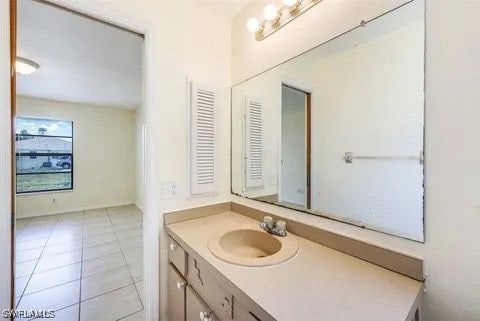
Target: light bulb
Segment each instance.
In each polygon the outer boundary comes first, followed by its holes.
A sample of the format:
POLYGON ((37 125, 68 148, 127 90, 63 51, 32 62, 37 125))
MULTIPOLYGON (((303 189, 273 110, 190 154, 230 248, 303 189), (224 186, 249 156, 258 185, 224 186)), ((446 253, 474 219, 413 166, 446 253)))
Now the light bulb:
POLYGON ((274 4, 268 4, 264 9, 264 16, 266 20, 270 21, 274 20, 278 17, 278 13, 277 8, 274 4))
POLYGON ((40 66, 35 62, 31 60, 19 57, 17 57, 16 60, 15 64, 15 68, 16 72, 23 75, 27 75, 32 73, 36 71, 40 66))
POLYGON ((246 25, 249 32, 254 33, 258 31, 260 27, 260 25, 259 21, 255 18, 250 18, 247 22, 247 24, 246 25))
POLYGON ((289 7, 298 5, 301 2, 298 0, 283 0, 283 1, 286 6, 290 6, 289 7))

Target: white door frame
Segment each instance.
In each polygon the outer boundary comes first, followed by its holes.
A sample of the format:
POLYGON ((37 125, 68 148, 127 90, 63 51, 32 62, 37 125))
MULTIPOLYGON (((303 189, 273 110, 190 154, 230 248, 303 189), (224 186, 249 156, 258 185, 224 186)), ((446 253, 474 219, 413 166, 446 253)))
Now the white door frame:
POLYGON ((149 23, 135 19, 123 17, 114 17, 109 13, 96 10, 87 4, 79 2, 67 2, 63 0, 43 0, 45 1, 101 21, 121 27, 144 35, 143 74, 143 103, 146 137, 146 147, 144 164, 146 177, 145 182, 144 237, 143 243, 144 247, 144 263, 145 309, 145 321, 156 321, 160 320, 160 302, 165 303, 165 296, 160 297, 160 259, 159 255, 160 243, 160 238, 159 231, 161 226, 160 213, 161 213, 160 202, 155 201, 155 194, 154 189, 156 184, 152 177, 157 177, 158 170, 151 166, 155 147, 151 142, 154 141, 151 129, 155 127, 155 120, 153 106, 153 91, 151 90, 153 79, 152 67, 153 53, 153 28, 149 23))
MULTIPOLYGON (((299 79, 291 76, 292 75, 282 75, 280 83, 280 92, 281 98, 283 93, 283 86, 289 87, 305 93, 310 95, 311 99, 311 105, 313 105, 314 87, 309 83, 304 80, 299 79)), ((281 180, 282 172, 282 137, 281 132, 278 139, 278 174, 277 180, 278 200, 280 203, 283 199, 282 194, 282 178, 281 180)), ((280 108, 280 116, 278 121, 278 125, 281 130, 282 126, 282 105, 280 108)), ((312 188, 311 187, 312 185, 310 181, 310 191, 307 191, 307 187, 305 194, 305 207, 307 202, 307 192, 311 193, 312 188)), ((305 186, 308 187, 307 177, 305 177, 305 186)), ((313 113, 313 109, 312 107, 311 113, 313 113)), ((309 163, 312 164, 312 162, 309 163)))
POLYGON ((278 200, 280 203, 284 201, 290 203, 300 206, 305 207, 307 206, 307 195, 308 191, 307 176, 308 171, 307 166, 307 158, 305 161, 305 167, 306 169, 304 183, 305 192, 303 202, 302 204, 296 203, 292 200, 284 199, 283 186, 284 183, 288 185, 287 183, 283 181, 284 164, 283 163, 283 141, 282 137, 283 127, 283 94, 284 88, 289 88, 296 91, 303 93, 305 97, 304 111, 305 117, 304 116, 305 130, 305 147, 304 154, 307 155, 307 143, 306 145, 307 137, 306 133, 307 129, 307 95, 311 94, 282 82, 281 92, 282 101, 280 109, 280 138, 279 160, 280 167, 279 168, 279 177, 278 181, 280 182, 278 189, 278 200))

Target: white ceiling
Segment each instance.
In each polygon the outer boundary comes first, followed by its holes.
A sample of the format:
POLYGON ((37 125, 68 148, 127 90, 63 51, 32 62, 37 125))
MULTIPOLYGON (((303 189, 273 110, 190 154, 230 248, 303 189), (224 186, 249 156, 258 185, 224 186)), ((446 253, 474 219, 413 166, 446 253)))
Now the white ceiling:
POLYGON ((30 59, 41 65, 34 74, 17 76, 17 94, 32 97, 129 109, 134 109, 140 106, 142 101, 142 61, 143 39, 137 35, 54 7, 29 0, 19 0, 18 19, 18 56, 30 59))
POLYGON ((217 11, 226 17, 230 19, 234 17, 237 14, 253 0, 199 0, 203 3, 207 5, 213 9, 217 11))

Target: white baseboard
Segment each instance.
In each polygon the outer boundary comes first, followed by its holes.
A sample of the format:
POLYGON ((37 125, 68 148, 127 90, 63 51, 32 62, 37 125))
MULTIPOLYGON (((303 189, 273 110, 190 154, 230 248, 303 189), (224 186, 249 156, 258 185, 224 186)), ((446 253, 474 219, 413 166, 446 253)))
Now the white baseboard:
POLYGON ((66 208, 52 211, 44 212, 37 213, 33 215, 30 214, 26 215, 16 214, 16 219, 31 218, 42 216, 56 215, 59 214, 75 212, 81 211, 92 210, 109 207, 114 207, 119 206, 130 205, 135 204, 136 205, 134 201, 127 201, 123 202, 119 202, 89 206, 80 207, 76 208, 66 208))

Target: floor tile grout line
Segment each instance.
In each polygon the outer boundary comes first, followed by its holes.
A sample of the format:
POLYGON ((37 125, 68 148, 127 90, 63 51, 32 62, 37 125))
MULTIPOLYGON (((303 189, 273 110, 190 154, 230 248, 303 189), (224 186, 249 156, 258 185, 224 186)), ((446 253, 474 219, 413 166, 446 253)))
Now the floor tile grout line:
MULTIPOLYGON (((76 239, 72 239, 56 243, 48 244, 48 240, 44 245, 27 249, 22 250, 16 252, 19 253, 29 251, 42 248, 44 247, 48 247, 55 246, 67 243, 72 242, 76 240, 82 240, 82 238, 74 238, 76 239)), ((112 234, 112 236, 116 232, 117 232, 113 226, 114 232, 110 233, 106 233, 95 235, 90 236, 84 238, 87 239, 112 234)), ((17 242, 19 243, 28 242, 32 242, 37 240, 41 240, 47 238, 48 236, 45 237, 28 240, 17 242)), ((133 227, 128 229, 122 230, 119 232, 129 231, 135 229, 143 229, 140 227, 133 227)), ((86 248, 89 248, 103 245, 104 244, 115 242, 116 241, 110 241, 112 242, 108 242, 101 244, 89 246, 86 246, 86 248)), ((133 238, 136 236, 132 236, 128 237, 122 238, 122 240, 131 239, 129 238, 133 238)), ((65 253, 71 251, 67 251, 65 252, 54 254, 56 255, 65 253)))
MULTIPOLYGON (((55 311, 54 309, 55 315, 57 311, 58 312, 72 307, 76 305, 79 305, 79 303, 76 303, 69 305, 56 310, 55 311)), ((36 320, 40 319, 42 317, 38 317, 38 318, 29 319, 29 321, 36 320)))
MULTIPOLYGON (((117 250, 119 251, 97 256, 92 258, 84 259, 82 257, 82 261, 73 262, 72 263, 56 267, 48 270, 40 271, 36 273, 31 273, 37 275, 41 273, 48 272, 54 270, 81 263, 83 261, 84 262, 93 260, 120 253, 122 250, 117 250)), ((59 253, 52 255, 41 257, 43 259, 48 259, 53 258, 56 256, 82 251, 82 247, 77 249, 72 251, 72 250, 59 253)), ((117 240, 113 241, 91 246, 84 247, 89 249, 102 246, 109 244, 115 243, 119 243, 119 247, 122 248, 121 243, 117 240)), ((40 260, 40 256, 38 258, 26 261, 16 262, 16 263, 20 264, 38 260, 40 260)), ((124 249, 127 250, 140 248, 143 246, 133 246, 124 249)), ((130 239, 137 236, 126 238, 121 240, 125 240, 130 239)), ((30 275, 26 275, 17 278, 25 277, 30 275)), ((47 248, 48 246, 44 247, 47 248)))
MULTIPOLYGON (((54 224, 53 225, 49 235, 46 242, 45 242, 44 246, 36 263, 26 283, 24 288, 23 289, 19 299, 17 303, 16 302, 16 306, 17 308, 20 304, 23 298, 25 292, 31 280, 32 276, 33 276, 38 265, 42 257, 43 252, 53 231, 56 227, 59 218, 57 217, 54 224)), ((31 223, 30 221, 29 225, 31 223)))
MULTIPOLYGON (((142 307, 143 310, 144 308, 144 306, 141 297, 135 284, 135 280, 134 279, 131 271, 127 260, 124 251, 124 250, 121 246, 121 252, 127 265, 129 273, 133 283, 134 288, 137 294, 137 296, 142 307)), ((107 207, 107 215, 111 222, 111 219, 109 214, 109 210, 107 207)), ((115 231, 115 236, 117 239, 120 244, 120 241, 116 232, 115 231)), ((142 244, 142 252, 143 250, 143 242, 142 244)), ((143 272, 142 274, 142 280, 143 278, 143 272)))
MULTIPOLYGON (((59 269, 75 265, 81 263, 81 261, 78 261, 64 265, 56 267, 41 271, 34 273, 31 274, 33 275, 37 275, 59 269)), ((52 257, 46 257, 43 259, 48 259, 52 257)), ((63 253, 63 254, 67 254, 68 252, 67 253, 63 253)))
POLYGON ((131 316, 132 316, 137 313, 144 311, 144 309, 143 309, 136 311, 130 314, 120 318, 115 321, 120 321, 125 319, 131 316))
MULTIPOLYGON (((86 279, 103 274, 109 272, 110 272, 124 268, 129 268, 126 264, 121 266, 110 269, 100 272, 87 276, 74 279, 69 281, 44 288, 40 290, 29 293, 25 293, 24 296, 28 296, 32 294, 38 293, 43 291, 52 289, 56 287, 61 286, 78 281, 80 281, 86 279)), ((131 285, 135 283, 134 281, 133 283, 129 283, 129 285, 131 285)), ((142 279, 142 280, 137 282, 141 282, 144 280, 142 279)), ((51 271, 55 270, 56 269, 52 269, 51 271)), ((77 264, 79 263, 74 263, 77 264)))
MULTIPOLYGON (((128 270, 128 264, 127 264, 113 268, 100 272, 96 273, 83 277, 82 278, 82 279, 86 279, 95 276, 97 276, 104 273, 111 272, 115 270, 127 267, 128 270)), ((117 254, 119 253, 114 253, 117 254)), ((143 278, 142 279, 143 281, 143 278)))
POLYGON ((94 296, 89 298, 82 301, 80 302, 83 303, 89 301, 93 299, 98 298, 102 296, 106 295, 119 290, 122 289, 132 286, 134 286, 134 283, 131 283, 126 285, 118 287, 119 288, 113 289, 108 291, 94 296))
MULTIPOLYGON (((44 239, 47 237, 48 237, 48 235, 44 235, 40 237, 37 237, 29 239, 17 239, 17 243, 32 242, 33 242, 44 239)), ((29 249, 26 249, 18 251, 16 252, 21 252, 35 249, 40 248, 40 246, 38 247, 33 248, 29 249)))
MULTIPOLYGON (((47 245, 48 246, 53 246, 62 244, 74 241, 75 240, 81 240, 85 239, 85 238, 76 238, 76 239, 65 241, 60 242, 47 245)), ((115 229, 113 226, 114 232, 112 233, 108 233, 91 236, 86 238, 86 239, 103 236, 112 234, 113 236, 115 233, 115 229)), ((116 241, 109 241, 111 242, 106 242, 101 244, 88 246, 84 246, 87 248, 89 248, 103 245, 104 244, 115 242, 116 241)), ((131 239, 129 238, 133 238, 136 236, 132 236, 130 237, 122 238, 122 240, 131 239)), ((23 250, 22 251, 32 250, 33 249, 37 249, 41 247, 37 247, 35 248, 23 250)), ((143 228, 139 227, 134 227, 136 228, 127 229, 129 230, 138 228, 143 230, 143 228)), ((19 251, 17 252, 22 252, 20 251, 19 251)))
MULTIPOLYGON (((46 270, 38 272, 39 273, 33 273, 31 274, 38 275, 42 273, 49 272, 50 272, 54 270, 63 268, 71 266, 82 263, 82 261, 78 261, 76 262, 61 266, 46 270)), ((121 253, 120 251, 108 254, 99 256, 94 258, 84 260, 83 262, 91 261, 94 260, 107 257, 108 256, 113 256, 113 255, 121 253)), ((127 266, 127 264, 121 266, 110 269, 87 276, 88 277, 96 275, 119 268, 125 266, 127 266)), ((29 276, 27 275, 25 276, 21 276, 24 277, 29 276)), ((45 257, 48 258, 52 258, 50 257, 45 257)), ((62 253, 65 254, 67 253, 62 253)))
MULTIPOLYGON (((42 249, 40 255, 36 260, 37 261, 32 271, 29 275, 21 276, 24 277, 28 277, 28 279, 22 291, 22 293, 19 297, 19 299, 16 305, 18 307, 23 297, 25 292, 39 262, 44 249, 47 243, 49 238, 55 227, 58 220, 58 217, 57 219, 51 228, 50 232, 47 238, 47 240, 42 247, 42 249)), ((29 225, 33 222, 33 218, 28 224, 29 225)), ((27 262, 23 262, 21 263, 25 263, 27 262)), ((45 238, 44 236, 43 240, 45 238)), ((17 262, 14 263, 17 264, 17 262)))
MULTIPOLYGON (((98 247, 117 242, 121 246, 119 241, 117 238, 116 240, 90 246, 83 246, 83 242, 82 240, 82 245, 80 248, 73 250, 68 250, 64 252, 54 253, 56 254, 46 256, 41 258, 52 258, 56 256, 69 253, 82 251, 82 248, 90 249, 93 248, 98 247)), ((66 241, 66 242, 51 244, 53 245, 46 245, 45 248, 47 248, 53 246, 67 243, 72 241, 66 241)), ((120 253, 119 252, 116 252, 105 255, 102 255, 98 257, 86 259, 83 261, 86 261, 94 259, 116 253, 120 253)), ((19 264, 24 263, 30 262, 36 260, 38 260, 40 257, 26 261, 18 262, 19 264)), ((124 238, 121 240, 125 240, 130 239, 135 237, 137 236, 131 236, 133 237, 124 238)), ((65 266, 76 264, 81 262, 79 261, 80 262, 75 262, 67 265, 65 266)), ((34 248, 34 249, 38 249, 42 248, 43 250, 43 247, 36 247, 38 248, 34 248)), ((113 234, 115 233, 106 233, 108 234, 102 234, 104 235, 113 234)), ((30 250, 23 250, 25 251, 34 250, 32 249, 28 249, 30 250)), ((98 236, 102 236, 103 235, 98 235, 98 236)), ((135 248, 137 247, 133 247, 131 248, 135 248)), ((18 252, 22 252, 24 251, 20 251, 18 252)), ((41 273, 45 271, 40 272, 41 273)), ((82 239, 77 239, 80 240, 82 239)))
POLYGON ((39 259, 39 257, 29 260, 25 261, 20 261, 16 260, 16 264, 19 264, 31 262, 39 259))
MULTIPOLYGON (((63 307, 55 311, 59 311, 77 304, 79 305, 79 319, 81 315, 80 309, 81 303, 89 300, 132 285, 136 292, 142 307, 142 309, 131 314, 140 313, 144 308, 135 281, 128 265, 124 251, 138 248, 139 246, 123 246, 117 233, 136 228, 139 228, 143 230, 142 225, 117 231, 116 226, 124 226, 127 224, 113 224, 112 218, 109 215, 108 207, 103 209, 107 212, 108 221, 114 233, 106 233, 109 234, 114 234, 116 241, 107 242, 86 247, 84 243, 87 238, 82 237, 87 226, 85 222, 86 211, 82 211, 82 223, 74 226, 79 226, 82 232, 81 243, 82 243, 81 250, 81 261, 39 272, 36 272, 38 265, 42 259, 54 257, 54 256, 77 251, 68 251, 45 257, 44 256, 46 248, 53 245, 57 245, 72 242, 72 240, 64 241, 49 245, 53 235, 63 224, 66 221, 63 215, 59 215, 48 223, 51 227, 49 233, 43 246, 37 247, 42 249, 39 257, 38 257, 30 275, 25 276, 29 278, 24 287, 21 295, 17 297, 18 301, 17 307, 21 303, 22 299, 26 296, 66 284, 80 281, 80 290, 78 303, 63 307), (82 301, 81 294, 81 281, 90 277, 121 268, 127 268, 130 275, 131 283, 126 285, 95 296, 82 301), (30 283, 33 276, 43 273, 70 266, 76 264, 80 264, 81 270, 80 275, 80 279, 73 280, 37 291, 31 293, 25 294, 26 290, 30 283), (83 266, 84 262, 105 257, 121 253, 125 263, 125 265, 113 268, 87 276, 83 277, 83 266), (118 243, 121 252, 117 252, 99 256, 95 258, 84 260, 84 250, 87 248, 93 248, 112 243, 118 243)), ((131 213, 115 213, 114 215, 119 217, 126 215, 133 217, 131 213)), ((135 235, 122 238, 122 241, 137 237, 135 235)), ((144 278, 140 278, 137 283, 142 282, 144 278)), ((33 220, 24 226, 26 227, 34 221, 33 220)), ((35 240, 40 240, 43 238, 38 238, 35 240)), ((24 249, 26 251, 33 249, 24 249)), ((94 234, 92 237, 98 236, 94 234)), ((142 243, 141 248, 144 247, 142 243)), ((24 263, 29 261, 24 261, 24 263)))
MULTIPOLYGON (((57 287, 63 286, 68 284, 77 282, 81 280, 82 279, 73 279, 75 280, 70 280, 70 281, 59 284, 46 288, 33 292, 26 294, 23 296, 27 296, 39 293, 44 291, 53 289, 57 287)), ((78 301, 77 303, 74 304, 78 304, 78 301)))

